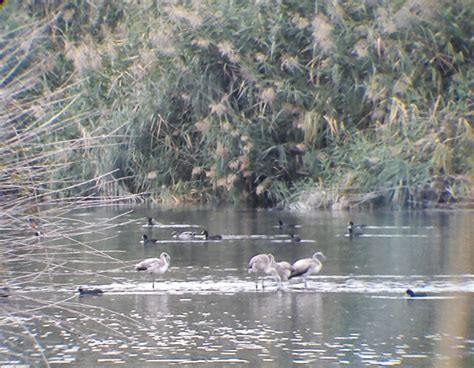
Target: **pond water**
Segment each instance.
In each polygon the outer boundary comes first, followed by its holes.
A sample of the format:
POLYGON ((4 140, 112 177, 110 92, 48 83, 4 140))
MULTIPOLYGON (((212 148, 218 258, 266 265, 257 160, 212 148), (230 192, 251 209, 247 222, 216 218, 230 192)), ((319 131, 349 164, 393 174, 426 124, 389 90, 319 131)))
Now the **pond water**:
POLYGON ((474 361, 474 272, 473 227, 472 212, 326 212, 300 213, 254 209, 183 207, 173 208, 116 207, 76 211, 59 224, 64 228, 59 237, 44 225, 45 235, 39 239, 29 238, 12 250, 14 257, 3 259, 0 271, 3 280, 9 279, 12 295, 0 301, 0 365, 55 366, 60 364, 80 367, 103 366, 221 366, 284 367, 302 365, 322 367, 374 367, 391 366, 416 367, 474 367, 474 361), (306 290, 301 279, 292 279, 279 290, 271 277, 265 279, 265 289, 256 291, 254 275, 247 273, 248 260, 257 253, 272 253, 278 261, 311 257, 315 251, 322 251, 327 258, 320 273, 309 277, 306 290), (155 277, 155 288, 151 275, 135 271, 134 266, 139 260, 158 256, 164 250, 172 257, 168 273, 155 277), (188 241, 171 238, 172 230, 193 230, 199 232, 203 229, 224 236, 220 241, 188 241), (349 220, 368 225, 360 238, 345 237, 349 220), (104 295, 79 297, 76 291, 79 286, 101 288, 104 295), (420 298, 409 298, 405 293, 407 288, 428 294, 420 298), (142 233, 159 240, 156 244, 140 244, 142 233), (279 229, 279 220, 300 225, 290 229, 279 229), (149 215, 162 225, 143 228, 149 215), (297 233, 302 241, 291 240, 289 233, 297 233))

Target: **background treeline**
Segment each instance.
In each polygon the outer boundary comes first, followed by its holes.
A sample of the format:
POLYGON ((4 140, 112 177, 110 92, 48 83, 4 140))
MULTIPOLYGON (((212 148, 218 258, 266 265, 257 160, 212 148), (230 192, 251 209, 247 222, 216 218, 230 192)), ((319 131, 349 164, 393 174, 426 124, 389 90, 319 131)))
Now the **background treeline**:
POLYGON ((155 201, 223 201, 265 205, 279 203, 292 206, 341 208, 370 203, 421 207, 436 203, 465 202, 471 197, 473 169, 473 44, 474 8, 471 0, 390 0, 340 1, 262 0, 88 1, 71 0, 65 1, 11 1, 0 11, 1 37, 1 121, 2 195, 53 198, 117 198, 143 192, 155 201))

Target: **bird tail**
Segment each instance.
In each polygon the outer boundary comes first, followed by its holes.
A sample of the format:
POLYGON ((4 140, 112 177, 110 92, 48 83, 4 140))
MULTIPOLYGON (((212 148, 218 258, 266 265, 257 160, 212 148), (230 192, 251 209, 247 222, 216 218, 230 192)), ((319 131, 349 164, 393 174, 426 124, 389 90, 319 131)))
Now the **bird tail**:
POLYGON ((288 278, 289 279, 300 276, 306 272, 303 271, 291 271, 291 273, 288 278))
POLYGON ((148 269, 146 267, 142 266, 137 266, 136 269, 138 271, 145 271, 148 269))

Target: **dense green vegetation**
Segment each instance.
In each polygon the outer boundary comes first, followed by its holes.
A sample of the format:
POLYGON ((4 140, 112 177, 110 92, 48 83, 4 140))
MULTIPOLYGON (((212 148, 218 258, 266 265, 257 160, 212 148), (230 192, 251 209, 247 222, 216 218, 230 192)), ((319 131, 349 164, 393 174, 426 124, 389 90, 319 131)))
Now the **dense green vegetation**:
POLYGON ((14 196, 21 192, 54 198, 86 197, 117 198, 139 193, 156 201, 227 201, 237 203, 303 205, 313 207, 344 207, 372 203, 420 207, 437 203, 464 202, 470 198, 473 172, 473 40, 474 10, 469 0, 413 0, 319 1, 279 0, 244 1, 221 0, 133 2, 97 0, 93 5, 83 0, 32 2, 10 1, 1 12, 2 52, 1 86, 2 90, 2 193, 14 196))

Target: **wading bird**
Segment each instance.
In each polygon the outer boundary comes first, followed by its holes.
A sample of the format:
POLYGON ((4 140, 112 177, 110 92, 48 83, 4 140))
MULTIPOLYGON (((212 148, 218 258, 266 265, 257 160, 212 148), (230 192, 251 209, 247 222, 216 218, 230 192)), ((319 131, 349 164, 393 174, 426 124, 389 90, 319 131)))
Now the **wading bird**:
POLYGON ((296 277, 302 277, 304 281, 304 287, 307 288, 307 278, 309 275, 319 273, 322 267, 322 264, 320 260, 326 260, 326 258, 322 252, 317 252, 313 254, 312 258, 306 258, 298 260, 292 265, 292 270, 289 279, 296 277))
MULTIPOLYGON (((166 252, 162 252, 159 258, 149 258, 144 260, 140 262, 135 265, 135 269, 138 271, 145 271, 152 274, 157 275, 161 275, 165 273, 168 269, 170 264, 170 256, 166 252)), ((155 280, 153 279, 152 287, 154 288, 154 284, 155 280)))
POLYGON ((292 265, 288 262, 284 261, 276 262, 273 256, 274 255, 269 254, 270 260, 270 267, 271 265, 270 273, 278 284, 278 289, 282 289, 282 282, 284 281, 288 281, 293 269, 292 265))
MULTIPOLYGON (((258 290, 258 278, 261 274, 265 275, 270 273, 273 267, 271 266, 273 256, 270 254, 257 254, 250 259, 248 265, 248 272, 256 274, 255 284, 256 286, 256 290, 258 290)), ((262 291, 264 288, 264 281, 262 276, 262 291)))

